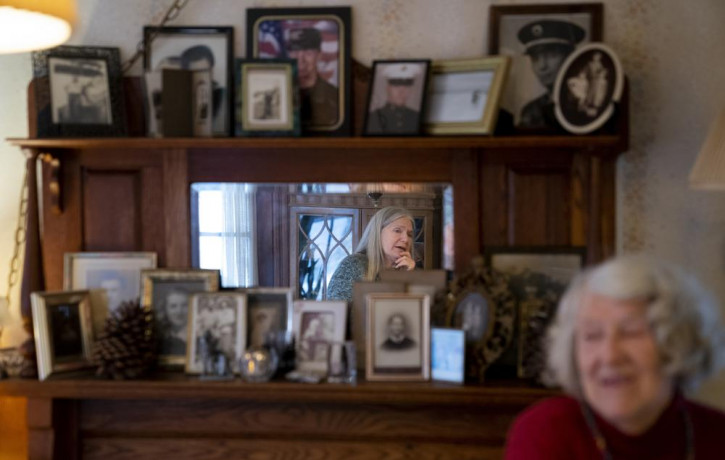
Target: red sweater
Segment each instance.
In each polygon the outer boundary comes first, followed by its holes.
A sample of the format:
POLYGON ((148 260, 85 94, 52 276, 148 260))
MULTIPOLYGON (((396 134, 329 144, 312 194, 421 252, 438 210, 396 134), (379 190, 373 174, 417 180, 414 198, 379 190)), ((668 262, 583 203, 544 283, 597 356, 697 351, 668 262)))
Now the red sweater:
MULTIPOLYGON (((695 460, 725 460, 725 414, 677 396, 653 426, 643 434, 636 436, 627 435, 595 415, 597 425, 605 439, 613 459, 636 459, 681 460, 685 459, 686 432, 684 419, 680 408, 684 405, 692 422, 694 437, 695 460)), ((580 410, 579 403, 571 397, 556 397, 541 402, 527 409, 517 417, 509 432, 505 460, 537 460, 598 459, 602 458, 596 447, 593 437, 580 410)))

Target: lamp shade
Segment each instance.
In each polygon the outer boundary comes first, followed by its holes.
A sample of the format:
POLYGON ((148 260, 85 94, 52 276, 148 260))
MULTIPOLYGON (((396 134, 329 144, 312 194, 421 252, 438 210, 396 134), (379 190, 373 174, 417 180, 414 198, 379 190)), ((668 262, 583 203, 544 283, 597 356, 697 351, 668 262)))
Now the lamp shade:
POLYGON ((689 183, 692 188, 715 190, 725 190, 725 110, 723 110, 711 126, 704 144, 699 153, 694 166, 689 177, 689 183))
POLYGON ((75 0, 0 0, 0 53, 15 53, 48 48, 62 44, 70 37, 76 14, 75 0))

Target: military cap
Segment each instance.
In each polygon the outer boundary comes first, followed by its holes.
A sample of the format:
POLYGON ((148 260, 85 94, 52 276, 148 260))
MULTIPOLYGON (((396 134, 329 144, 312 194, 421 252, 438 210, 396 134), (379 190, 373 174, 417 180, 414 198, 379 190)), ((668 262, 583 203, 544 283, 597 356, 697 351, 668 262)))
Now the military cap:
POLYGON ((528 24, 519 30, 518 37, 522 44, 525 46, 527 55, 534 47, 547 44, 556 44, 574 47, 584 38, 585 33, 584 29, 574 23, 558 20, 539 20, 528 24))
POLYGON ((319 50, 321 46, 322 37, 320 31, 311 27, 303 28, 292 29, 288 31, 287 50, 291 51, 295 51, 312 49, 319 50))
POLYGON ((399 64, 391 64, 387 65, 383 72, 384 77, 387 79, 389 84, 401 86, 409 86, 413 85, 415 78, 420 72, 420 66, 416 64, 403 63, 399 64))

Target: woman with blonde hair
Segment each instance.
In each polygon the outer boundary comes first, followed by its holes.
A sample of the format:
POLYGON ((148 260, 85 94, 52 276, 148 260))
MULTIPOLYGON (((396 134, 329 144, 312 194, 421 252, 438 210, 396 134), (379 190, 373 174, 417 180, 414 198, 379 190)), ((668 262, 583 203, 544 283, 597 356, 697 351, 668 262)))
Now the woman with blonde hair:
POLYGON ((691 401, 687 396, 723 365, 723 348, 725 343, 718 305, 696 280, 673 266, 643 255, 633 255, 613 259, 578 276, 562 298, 553 324, 548 333, 547 377, 550 383, 560 386, 567 395, 546 400, 520 414, 509 433, 506 454, 507 460, 576 459, 722 459, 722 437, 725 432, 725 413, 691 401))
POLYGON ((341 300, 352 301, 354 283, 361 280, 372 281, 379 279, 379 274, 383 269, 410 270, 415 269, 414 250, 414 218, 406 209, 398 207, 386 207, 378 211, 369 222, 364 231, 355 252, 342 260, 332 277, 328 289, 327 298, 331 300, 341 300))

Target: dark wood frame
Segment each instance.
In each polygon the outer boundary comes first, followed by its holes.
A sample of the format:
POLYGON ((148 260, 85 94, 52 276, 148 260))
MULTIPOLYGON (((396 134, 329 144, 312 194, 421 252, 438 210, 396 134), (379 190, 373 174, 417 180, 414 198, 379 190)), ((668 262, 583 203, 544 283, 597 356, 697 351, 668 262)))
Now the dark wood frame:
POLYGON ((37 137, 41 138, 60 137, 99 137, 126 136, 126 118, 123 91, 123 85, 119 49, 110 47, 92 47, 60 46, 55 48, 32 53, 33 76, 38 82, 35 86, 35 105, 37 137), (104 61, 106 65, 109 105, 111 124, 61 123, 54 123, 52 113, 54 108, 52 99, 53 83, 49 66, 51 58, 81 60, 104 61))
POLYGON ((235 134, 242 137, 249 136, 300 136, 301 130, 299 108, 299 98, 297 94, 297 61, 286 59, 236 59, 235 64, 235 75, 236 109, 234 118, 235 134), (271 127, 255 126, 247 117, 247 102, 245 98, 249 89, 248 80, 250 71, 262 69, 285 72, 286 77, 287 97, 280 104, 284 111, 288 111, 289 123, 284 127, 271 127))
MULTIPOLYGON (((151 64, 154 39, 161 35, 184 35, 204 37, 221 36, 226 42, 226 49, 223 57, 225 62, 226 68, 224 72, 226 93, 226 109, 225 126, 221 129, 212 125, 212 135, 217 136, 233 136, 234 93, 234 76, 233 67, 234 45, 234 27, 191 27, 187 26, 179 27, 169 27, 145 26, 143 30, 144 36, 144 68, 147 72, 151 70, 151 64)), ((192 98, 191 94, 187 96, 192 98)))
POLYGON ((325 134, 345 136, 350 135, 352 127, 352 117, 351 36, 351 7, 310 7, 308 8, 248 8, 246 20, 247 33, 246 38, 247 50, 246 54, 247 58, 259 58, 258 41, 260 23, 266 21, 307 20, 330 20, 335 21, 339 24, 338 49, 338 111, 340 118, 337 124, 330 126, 322 126, 306 125, 305 120, 301 120, 303 133, 325 134))
MULTIPOLYGON (((562 15, 583 13, 591 15, 590 35, 589 42, 601 42, 603 38, 603 3, 573 3, 569 4, 534 4, 512 5, 491 5, 489 13, 488 42, 488 51, 490 55, 500 54, 500 23, 503 16, 516 15, 539 15, 543 18, 549 15, 561 16, 562 15)), ((504 126, 505 131, 520 134, 552 134, 560 131, 555 127, 540 129, 509 126, 504 126)), ((503 91, 511 91, 513 87, 503 91)))
POLYGON ((275 298, 279 303, 279 321, 278 325, 281 326, 277 331, 287 334, 293 333, 293 289, 285 287, 255 287, 237 289, 247 295, 247 311, 245 319, 247 332, 247 345, 251 346, 252 325, 251 314, 256 302, 262 297, 266 296, 275 298), (282 299, 284 299, 284 305, 282 305, 282 299))
MULTIPOLYGON (((543 362, 532 364, 542 352, 542 333, 555 312, 560 296, 564 292, 555 292, 545 286, 536 286, 535 304, 531 304, 531 300, 522 292, 509 282, 512 292, 517 299, 516 316, 516 321, 513 334, 513 345, 500 362, 496 363, 496 372, 509 376, 527 379, 539 379, 543 362), (532 325, 537 326, 535 330, 530 331, 532 325), (537 310, 531 312, 532 307, 537 310)), ((509 255, 554 256, 558 255, 573 256, 578 256, 580 263, 580 269, 585 268, 587 252, 586 247, 542 246, 530 247, 494 247, 486 248, 485 255, 487 264, 495 270, 499 270, 493 264, 493 258, 497 255, 509 255)))
POLYGON ((417 136, 422 133, 423 123, 426 112, 426 107, 431 60, 427 59, 408 59, 406 60, 376 60, 373 62, 372 73, 367 99, 363 128, 363 135, 370 136, 417 136), (378 77, 379 69, 385 65, 398 64, 419 64, 424 66, 424 71, 422 76, 421 87, 419 98, 418 123, 417 130, 409 132, 397 132, 373 133, 369 132, 368 125, 371 114, 371 104, 377 88, 376 83, 380 82, 383 86, 385 85, 384 76, 381 81, 378 77))

